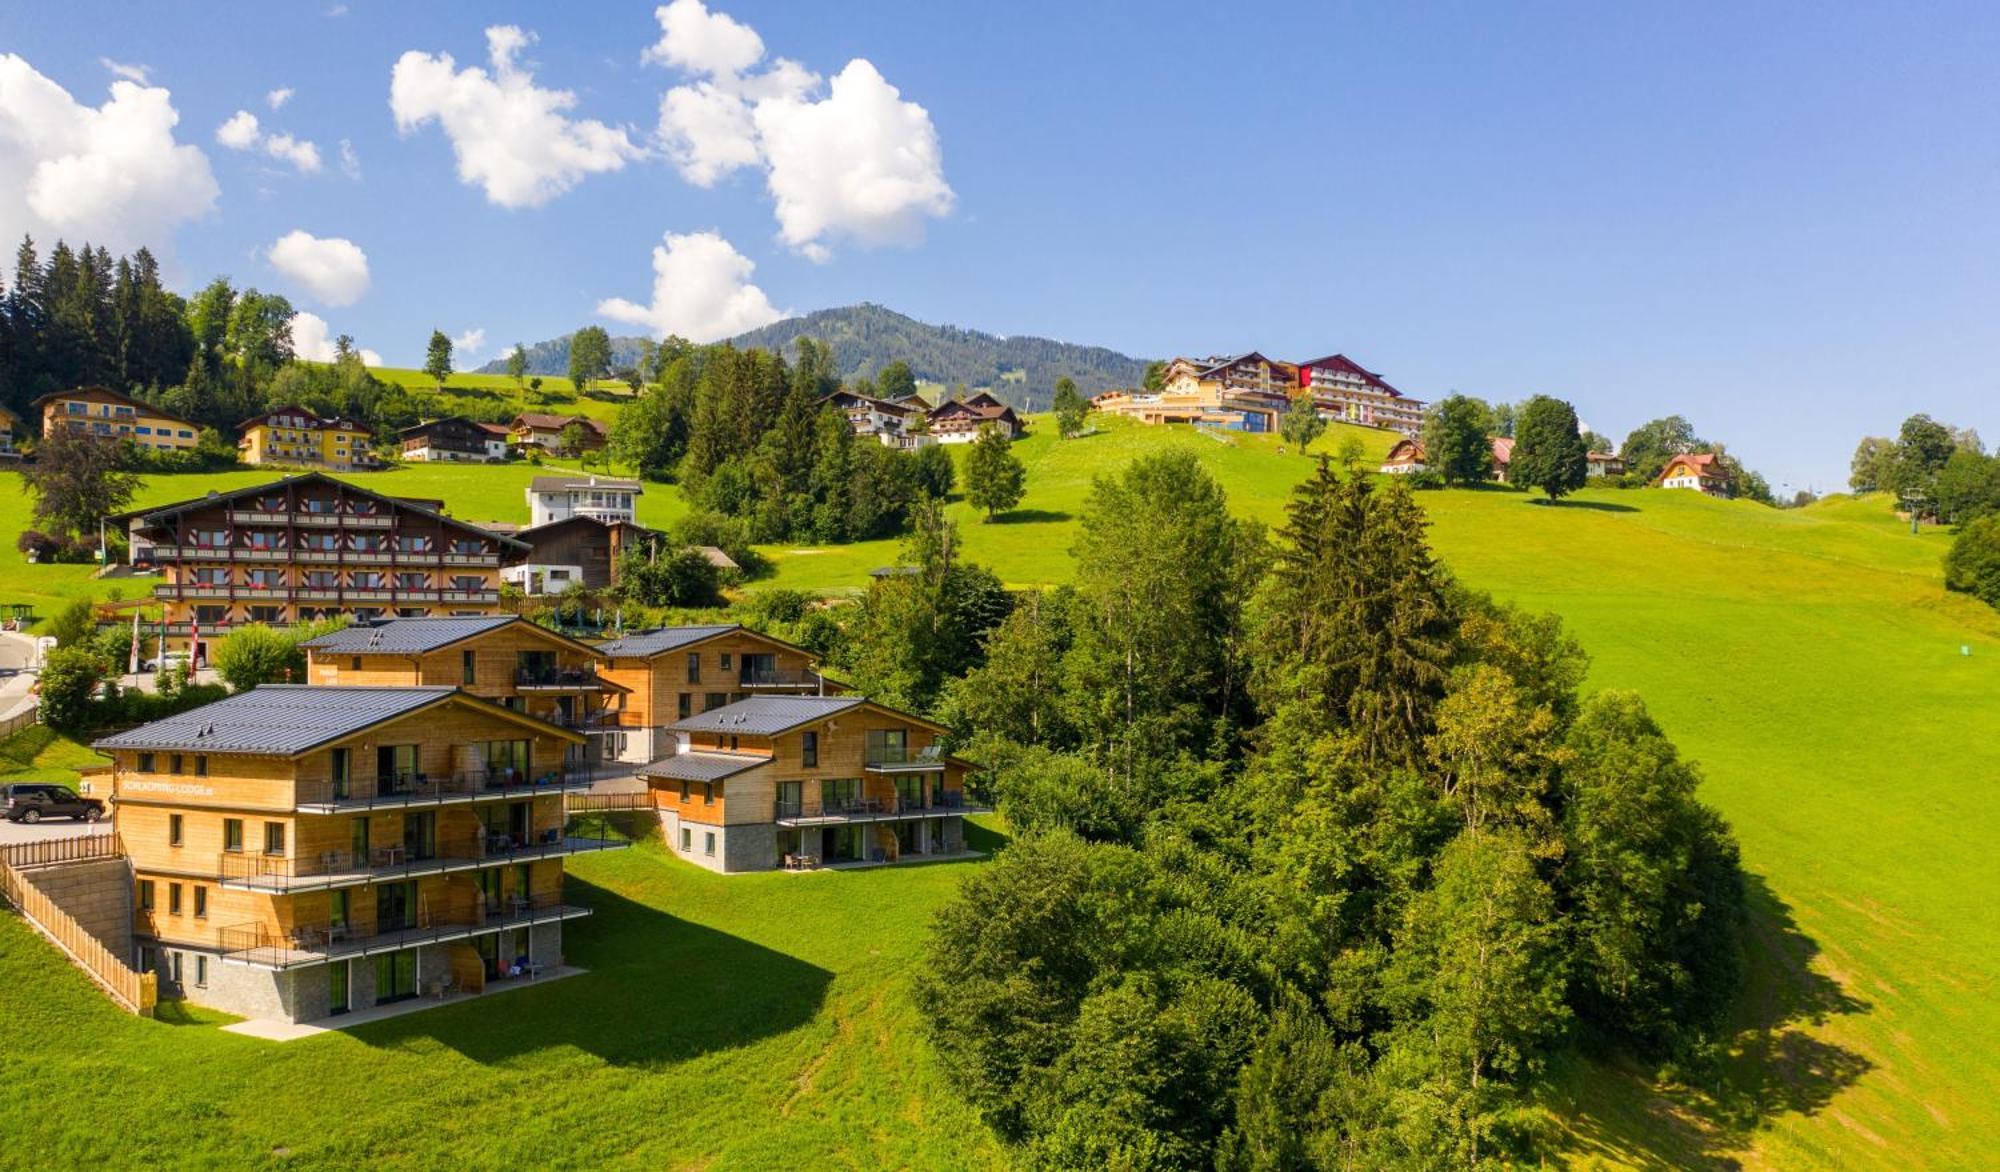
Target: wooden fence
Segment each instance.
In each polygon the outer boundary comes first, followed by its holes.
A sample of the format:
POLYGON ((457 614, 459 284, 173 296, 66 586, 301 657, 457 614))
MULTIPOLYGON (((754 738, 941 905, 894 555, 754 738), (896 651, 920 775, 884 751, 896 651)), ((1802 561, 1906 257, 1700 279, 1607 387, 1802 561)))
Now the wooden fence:
POLYGON ((39 723, 39 715, 38 706, 31 707, 6 718, 0 718, 0 739, 9 736, 22 729, 39 723))
POLYGON ((57 904, 28 881, 21 868, 62 862, 119 857, 120 852, 116 835, 103 834, 9 845, 0 859, 0 894, 23 914, 26 919, 124 1007, 140 1016, 153 1017, 157 999, 157 975, 135 971, 108 949, 57 904))

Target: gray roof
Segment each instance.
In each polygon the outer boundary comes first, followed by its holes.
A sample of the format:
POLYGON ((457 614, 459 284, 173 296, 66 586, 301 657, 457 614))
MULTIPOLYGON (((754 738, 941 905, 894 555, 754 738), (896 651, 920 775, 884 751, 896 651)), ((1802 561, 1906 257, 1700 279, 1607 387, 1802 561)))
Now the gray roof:
POLYGON ((770 757, 727 753, 690 751, 659 759, 637 770, 639 776, 703 782, 716 781, 769 764, 770 757))
POLYGON ((93 742, 98 750, 178 750, 289 756, 350 735, 449 698, 459 690, 446 686, 379 687, 266 685, 93 742))
POLYGON ((864 696, 777 696, 752 697, 681 720, 669 726, 672 731, 736 733, 769 736, 849 710, 867 702, 864 696))
POLYGON ((632 633, 599 645, 596 649, 601 655, 622 657, 649 657, 741 629, 740 624, 678 626, 632 633))
POLYGON ((557 492, 578 489, 605 489, 643 493, 643 487, 640 481, 590 476, 538 476, 531 479, 530 492, 557 492))
POLYGON ((356 624, 306 641, 300 645, 311 650, 339 654, 411 654, 428 652, 521 620, 513 615, 407 618, 370 625, 356 624))

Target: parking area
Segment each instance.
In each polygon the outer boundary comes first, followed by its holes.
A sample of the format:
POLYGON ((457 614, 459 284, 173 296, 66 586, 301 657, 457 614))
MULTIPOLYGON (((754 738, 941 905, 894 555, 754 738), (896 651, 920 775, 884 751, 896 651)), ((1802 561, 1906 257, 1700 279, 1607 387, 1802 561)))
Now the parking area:
POLYGON ((0 845, 4 845, 91 834, 108 834, 112 832, 112 823, 108 820, 93 824, 56 819, 48 820, 36 825, 15 823, 0 819, 0 845))

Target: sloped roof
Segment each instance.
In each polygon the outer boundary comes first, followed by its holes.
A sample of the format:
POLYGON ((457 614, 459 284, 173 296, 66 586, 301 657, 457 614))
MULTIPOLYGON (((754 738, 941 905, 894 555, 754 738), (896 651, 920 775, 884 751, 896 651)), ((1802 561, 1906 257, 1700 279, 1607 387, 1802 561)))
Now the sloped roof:
POLYGON ((689 751, 662 758, 639 768, 634 772, 639 776, 703 782, 721 780, 771 763, 771 758, 764 756, 702 751, 689 751))
POLYGON ((295 426, 305 429, 334 429, 365 432, 369 430, 364 424, 339 416, 323 417, 301 406, 293 405, 271 410, 240 423, 237 430, 244 431, 256 426, 290 427, 295 426), (281 418, 299 418, 302 422, 295 424, 281 422, 281 418))
POLYGON ((290 756, 444 701, 460 693, 447 686, 345 687, 290 685, 262 685, 257 688, 96 741, 96 749, 180 750, 290 756))
POLYGON ((393 619, 370 625, 353 625, 306 641, 300 645, 310 650, 336 654, 420 654, 438 650, 491 631, 518 624, 528 627, 554 641, 569 644, 579 651, 594 654, 595 648, 514 615, 489 615, 485 616, 448 616, 393 619))
POLYGON ((707 732, 770 736, 844 712, 867 703, 865 697, 851 696, 755 696, 678 721, 668 727, 672 731, 707 732))
POLYGON ((1326 369, 1358 377, 1369 385, 1390 395, 1401 397, 1402 393, 1382 379, 1379 375, 1362 367, 1342 354, 1335 354, 1295 364, 1302 370, 1314 368, 1326 369))
POLYGON ((584 475, 580 476, 536 476, 531 481, 529 492, 558 492, 579 489, 605 489, 643 493, 643 487, 640 481, 584 475))
POLYGON ((1693 468, 1699 477, 1723 480, 1732 479, 1732 474, 1715 453, 1681 453, 1671 457, 1656 478, 1656 482, 1663 480, 1676 464, 1685 464, 1693 468))
POLYGON ((493 537, 504 545, 524 551, 529 547, 512 539, 493 534, 474 524, 447 516, 442 511, 442 502, 385 495, 316 471, 307 472, 226 492, 212 492, 205 496, 137 509, 107 517, 106 521, 121 522, 133 520, 154 521, 177 513, 272 492, 295 483, 319 483, 399 508, 411 509, 434 517, 442 523, 477 535, 493 537))
POLYGON ((566 415, 538 412, 525 412, 517 415, 512 422, 515 427, 528 427, 541 430, 560 430, 573 422, 590 423, 589 419, 581 414, 566 415))
POLYGON ((599 655, 624 658, 633 657, 645 658, 674 650, 743 629, 738 623, 717 625, 696 625, 669 627, 629 634, 597 646, 596 650, 599 655))
POLYGON ((71 399, 90 399, 127 405, 156 418, 187 424, 190 428, 197 425, 171 414, 160 408, 102 386, 88 386, 50 393, 37 398, 30 403, 30 407, 38 409, 51 401, 71 399))
POLYGON ((1511 437, 1491 436, 1489 440, 1493 459, 1499 464, 1504 465, 1510 464, 1515 442, 1511 437))

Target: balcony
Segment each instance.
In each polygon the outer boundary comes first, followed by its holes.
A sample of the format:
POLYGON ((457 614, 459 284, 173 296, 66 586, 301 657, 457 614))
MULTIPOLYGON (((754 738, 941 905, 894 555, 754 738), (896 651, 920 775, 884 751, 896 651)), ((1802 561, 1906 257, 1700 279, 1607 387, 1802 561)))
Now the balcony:
MULTIPOLYGON (((593 666, 575 667, 519 668, 515 676, 516 688, 531 690, 566 691, 599 690, 604 686, 593 666)), ((465 593, 460 591, 446 591, 447 595, 465 593)))
POLYGON ((517 897, 491 902, 479 902, 468 908, 420 913, 407 926, 387 927, 378 924, 371 930, 357 923, 337 924, 326 921, 296 925, 288 929, 256 922, 223 927, 219 933, 223 963, 279 970, 316 965, 477 936, 490 932, 576 918, 591 914, 591 909, 562 903, 555 895, 528 898, 517 897))
POLYGON ((746 669, 740 672, 738 681, 739 687, 748 690, 779 691, 792 690, 817 690, 824 683, 817 673, 805 670, 772 668, 755 670, 746 669))
POLYGON ((872 748, 865 752, 864 771, 883 773, 908 773, 934 771, 944 768, 944 756, 939 746, 931 745, 919 749, 887 747, 872 748))
POLYGON ((331 778, 301 779, 295 783, 295 809, 302 813, 336 813, 391 808, 403 808, 499 800, 588 788, 596 780, 596 771, 588 765, 562 765, 526 772, 511 769, 435 774, 404 774, 385 779, 357 778, 339 787, 331 778))
POLYGON ((282 525, 287 522, 288 514, 282 511, 271 511, 251 509, 230 509, 227 514, 230 521, 235 524, 257 524, 282 525))
POLYGON ((916 818, 991 812, 992 806, 976 796, 955 792, 939 792, 931 795, 928 802, 905 801, 899 798, 876 799, 862 798, 832 804, 776 801, 774 820, 779 827, 793 828, 904 820, 916 818))
POLYGON ((495 566, 499 564, 500 556, 497 552, 489 553, 448 552, 443 555, 443 563, 449 565, 486 566, 495 566))
POLYGON ((416 857, 402 844, 373 848, 364 859, 349 851, 326 851, 310 858, 227 852, 218 858, 217 875, 221 887, 276 894, 359 886, 567 856, 580 853, 630 847, 629 839, 567 834, 550 827, 530 841, 517 841, 504 834, 488 834, 474 842, 416 857))
POLYGON ((451 588, 440 591, 440 601, 446 603, 498 603, 500 592, 496 589, 478 589, 474 590, 451 588))

